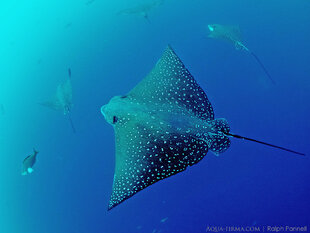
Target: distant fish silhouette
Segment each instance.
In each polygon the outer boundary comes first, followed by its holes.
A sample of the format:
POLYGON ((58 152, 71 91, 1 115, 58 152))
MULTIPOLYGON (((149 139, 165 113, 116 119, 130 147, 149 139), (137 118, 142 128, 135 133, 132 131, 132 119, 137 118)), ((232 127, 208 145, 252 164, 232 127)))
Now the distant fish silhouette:
POLYGON ((70 115, 72 106, 72 93, 71 74, 71 70, 70 68, 68 69, 69 79, 68 79, 64 82, 59 85, 58 85, 56 93, 52 98, 51 100, 44 102, 41 103, 41 105, 52 109, 57 110, 63 111, 64 115, 68 115, 69 120, 73 131, 75 133, 76 131, 72 120, 70 115))
POLYGON ((33 167, 36 162, 36 157, 39 152, 34 149, 33 148, 34 152, 33 154, 26 157, 23 161, 22 175, 26 175, 32 173, 33 171, 33 167))
POLYGON ((147 20, 150 24, 149 16, 149 12, 156 7, 163 4, 164 0, 158 0, 151 2, 147 3, 131 8, 129 8, 119 11, 118 14, 135 15, 141 16, 147 20))
POLYGON ((233 25, 208 24, 208 28, 210 32, 209 36, 208 37, 217 39, 221 39, 229 42, 234 44, 235 48, 243 50, 251 54, 261 67, 265 73, 272 82, 274 85, 275 83, 270 74, 256 54, 247 48, 242 41, 241 31, 240 30, 239 26, 233 25))
POLYGON ((175 53, 169 46, 148 76, 126 95, 113 97, 107 105, 102 106, 101 111, 107 122, 111 124, 115 130, 116 150, 116 162, 113 189, 108 209, 111 209, 135 194, 158 181, 183 171, 188 167, 198 163, 206 155, 209 150, 216 154, 224 152, 230 145, 229 137, 234 137, 249 140, 278 148, 295 153, 300 153, 276 146, 230 133, 229 125, 225 119, 214 119, 213 109, 205 93, 192 76, 175 53))
POLYGON ((90 5, 96 1, 94 0, 90 0, 85 3, 86 5, 90 5))
POLYGON ((67 29, 71 27, 72 26, 72 22, 68 22, 64 27, 67 29))

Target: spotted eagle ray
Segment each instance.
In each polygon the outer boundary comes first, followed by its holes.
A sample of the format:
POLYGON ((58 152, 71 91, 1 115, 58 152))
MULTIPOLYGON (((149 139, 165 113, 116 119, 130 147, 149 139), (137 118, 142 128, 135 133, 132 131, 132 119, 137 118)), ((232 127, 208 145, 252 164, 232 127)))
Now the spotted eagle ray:
POLYGON ((72 106, 72 93, 71 74, 71 70, 69 67, 68 72, 69 78, 65 81, 62 83, 58 85, 56 93, 51 99, 51 100, 45 102, 39 103, 42 105, 49 108, 60 111, 63 111, 64 115, 68 115, 69 120, 71 126, 74 133, 76 132, 72 119, 70 115, 72 106))
POLYGON ((229 42, 234 44, 235 48, 240 50, 240 49, 245 51, 252 55, 255 60, 256 60, 263 70, 267 76, 272 82, 274 85, 275 83, 270 74, 264 65, 255 53, 247 48, 242 41, 242 37, 241 32, 239 26, 235 25, 227 25, 213 24, 209 24, 208 27, 210 33, 208 37, 217 39, 221 39, 229 42))
POLYGON ((143 17, 145 19, 150 23, 149 14, 150 11, 156 7, 162 4, 164 0, 158 0, 151 2, 147 3, 131 8, 129 8, 119 11, 118 14, 134 15, 138 15, 143 17))
POLYGON ((134 88, 126 95, 113 97, 107 105, 102 106, 101 111, 107 122, 113 126, 115 132, 116 150, 116 162, 113 189, 108 208, 109 210, 131 197, 138 192, 159 181, 183 171, 189 166, 196 164, 206 155, 209 150, 217 154, 224 152, 230 145, 229 137, 234 137, 260 143, 298 154, 303 154, 291 150, 231 133, 227 121, 223 118, 215 119, 213 109, 204 91, 197 83, 170 46, 169 45, 151 72, 134 88))

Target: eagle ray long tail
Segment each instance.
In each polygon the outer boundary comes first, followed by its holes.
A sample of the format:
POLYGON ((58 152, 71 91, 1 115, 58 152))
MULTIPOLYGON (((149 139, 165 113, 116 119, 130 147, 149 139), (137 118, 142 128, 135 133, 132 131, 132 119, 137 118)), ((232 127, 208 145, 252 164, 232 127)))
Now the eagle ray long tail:
POLYGON ((241 48, 250 53, 252 56, 257 62, 263 70, 268 77, 272 82, 273 84, 277 84, 276 83, 272 78, 270 74, 264 65, 255 53, 248 49, 242 42, 238 41, 237 42, 236 40, 235 45, 237 48, 241 48))
POLYGON ((76 132, 75 127, 73 123, 72 119, 70 115, 68 115, 68 119, 69 119, 74 135, 76 132))
POLYGON ((235 138, 246 140, 262 144, 268 146, 283 150, 289 152, 294 153, 296 154, 305 156, 305 154, 300 152, 295 151, 293 150, 278 146, 268 143, 260 141, 255 139, 250 139, 252 138, 245 137, 238 135, 230 133, 224 133, 228 136, 231 136, 235 138))
POLYGON ((261 67, 265 73, 272 82, 274 84, 276 84, 274 80, 272 78, 270 74, 264 65, 254 52, 250 51, 249 51, 250 53, 258 63, 261 67))

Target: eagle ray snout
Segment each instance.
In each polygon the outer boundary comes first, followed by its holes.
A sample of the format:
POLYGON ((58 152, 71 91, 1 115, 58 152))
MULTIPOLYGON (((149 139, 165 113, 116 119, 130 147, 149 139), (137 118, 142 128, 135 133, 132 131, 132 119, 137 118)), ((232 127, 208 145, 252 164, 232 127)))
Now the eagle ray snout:
POLYGON ((105 106, 104 104, 101 108, 101 112, 104 117, 106 118, 105 111, 106 104, 105 106))

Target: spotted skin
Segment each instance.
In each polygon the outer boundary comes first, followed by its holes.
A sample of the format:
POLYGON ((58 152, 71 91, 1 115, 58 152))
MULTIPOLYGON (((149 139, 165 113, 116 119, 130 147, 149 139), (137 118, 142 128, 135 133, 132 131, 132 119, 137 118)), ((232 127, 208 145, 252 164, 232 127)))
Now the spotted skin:
POLYGON ((229 147, 230 142, 224 133, 229 131, 229 127, 225 119, 214 119, 214 113, 211 105, 206 95, 172 49, 168 47, 149 75, 125 96, 117 96, 111 99, 109 103, 101 108, 102 113, 107 121, 114 126, 116 142, 116 163, 113 188, 108 209, 111 209, 135 194, 158 181, 183 171, 188 167, 198 163, 207 153, 209 149, 215 153, 221 153, 229 147))

